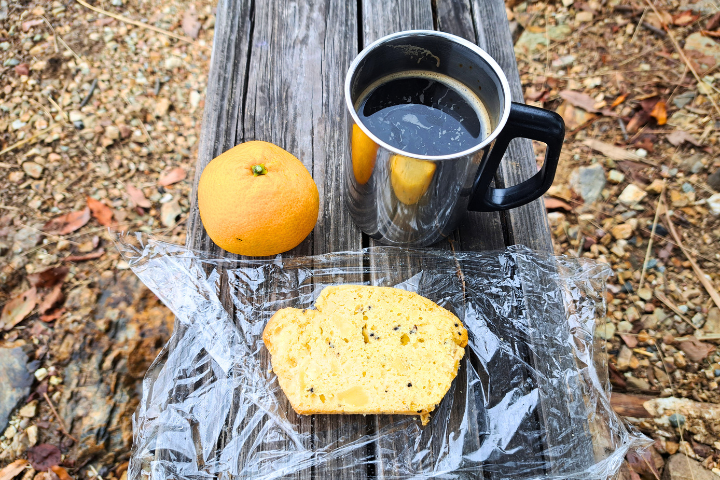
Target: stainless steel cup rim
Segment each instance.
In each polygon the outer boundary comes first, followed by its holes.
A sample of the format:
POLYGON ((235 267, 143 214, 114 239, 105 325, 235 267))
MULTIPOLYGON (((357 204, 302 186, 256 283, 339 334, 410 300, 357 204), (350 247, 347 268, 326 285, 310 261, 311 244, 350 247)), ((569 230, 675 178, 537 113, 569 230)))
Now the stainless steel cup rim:
POLYGON ((476 45, 460 37, 447 33, 430 30, 409 30, 391 34, 376 40, 361 51, 351 64, 345 79, 345 96, 346 104, 355 124, 378 145, 397 154, 418 159, 434 161, 448 160, 471 154, 481 150, 493 142, 505 126, 510 112, 511 102, 509 85, 505 75, 495 60, 486 52, 476 45), (355 110, 351 95, 351 85, 352 79, 359 65, 368 54, 385 43, 392 40, 405 37, 419 36, 422 35, 441 37, 461 45, 475 53, 485 62, 489 65, 500 81, 504 95, 504 102, 502 115, 494 129, 483 141, 467 150, 451 154, 438 156, 420 155, 404 151, 392 146, 381 140, 368 129, 360 120, 355 110))

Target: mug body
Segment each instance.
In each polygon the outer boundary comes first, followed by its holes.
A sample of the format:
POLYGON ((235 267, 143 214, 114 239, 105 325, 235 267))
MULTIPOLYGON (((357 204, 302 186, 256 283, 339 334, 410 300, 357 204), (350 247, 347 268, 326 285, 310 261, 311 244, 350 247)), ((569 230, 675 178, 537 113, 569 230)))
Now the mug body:
POLYGON ((346 77, 345 96, 348 112, 351 117, 351 155, 345 158, 346 202, 355 222, 363 232, 384 244, 407 246, 426 246, 436 242, 452 232, 465 214, 479 169, 491 149, 493 142, 507 122, 511 103, 507 79, 495 61, 479 47, 456 36, 434 31, 406 31, 384 37, 364 49, 353 62, 346 77), (383 141, 364 125, 357 112, 362 99, 385 79, 415 71, 442 75, 472 92, 486 109, 487 135, 470 148, 453 154, 434 156, 405 152, 383 141))

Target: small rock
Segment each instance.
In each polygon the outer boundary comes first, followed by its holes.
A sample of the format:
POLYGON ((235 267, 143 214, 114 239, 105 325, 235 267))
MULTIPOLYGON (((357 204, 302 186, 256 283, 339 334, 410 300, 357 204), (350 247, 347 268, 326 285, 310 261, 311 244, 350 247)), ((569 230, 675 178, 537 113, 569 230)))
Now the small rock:
POLYGON ((713 307, 708 312, 706 321, 702 328, 703 332, 716 334, 720 334, 720 311, 717 307, 713 307))
POLYGON ((616 326, 611 322, 607 322, 607 323, 598 327, 595 333, 596 336, 604 340, 608 340, 612 339, 615 334, 616 330, 616 326))
POLYGON ((42 237, 42 224, 38 225, 33 225, 21 228, 15 235, 13 244, 11 248, 14 253, 21 253, 35 247, 40 241, 42 237))
POLYGON ((24 406, 20 409, 18 414, 22 417, 31 418, 35 416, 37 408, 37 401, 33 401, 24 406))
POLYGON ((645 287, 638 289, 638 295, 641 299, 645 301, 649 301, 652 297, 653 293, 652 292, 649 288, 645 287))
POLYGON ((568 7, 572 6, 574 2, 574 0, 562 0, 562 2, 563 6, 568 7))
POLYGON ((165 98, 160 98, 155 105, 155 116, 160 117, 165 116, 169 110, 171 104, 169 99, 165 98))
POLYGON ((190 92, 189 100, 190 100, 191 109, 194 110, 197 108, 202 97, 200 93, 198 91, 194 90, 190 92))
POLYGON ((14 67, 15 73, 19 76, 28 76, 30 72, 29 69, 28 65, 24 63, 22 63, 14 67))
POLYGON ((656 329, 657 326, 659 322, 658 321, 657 317, 653 314, 647 314, 649 315, 644 315, 641 319, 641 324, 644 329, 656 329))
POLYGON ((636 150, 636 154, 640 157, 643 158, 647 157, 648 151, 642 148, 640 148, 636 150))
POLYGON ((8 439, 12 439, 17 433, 17 429, 13 426, 12 425, 8 427, 7 427, 4 432, 4 436, 8 439))
POLYGON ((38 179, 41 177, 43 170, 43 166, 40 165, 32 161, 22 163, 22 167, 26 174, 33 178, 38 179))
POLYGON ((707 204, 714 215, 720 215, 720 192, 719 194, 715 194, 709 198, 707 200, 707 204))
POLYGON ((633 328, 633 324, 631 322, 627 321, 620 321, 617 327, 618 332, 623 334, 631 332, 633 328))
POLYGON ((624 345, 623 345, 618 355, 617 360, 617 368, 621 371, 628 370, 630 363, 633 353, 631 349, 624 345))
POLYGON ((27 432, 29 446, 33 446, 37 444, 38 438, 38 427, 35 425, 30 425, 26 430, 26 434, 27 432))
POLYGON ((618 198, 620 202, 628 206, 632 206, 635 205, 641 201, 646 197, 647 193, 635 185, 630 183, 623 191, 618 198))
POLYGON ((593 20, 593 13, 588 11, 581 11, 576 14, 576 21, 579 22, 583 23, 590 22, 593 20))
POLYGON ((689 201, 687 195, 673 189, 670 193, 670 201, 673 207, 680 208, 687 206, 689 201))
POLYGON ((696 96, 696 92, 692 91, 687 91, 678 95, 673 98, 673 103, 678 109, 682 108, 693 100, 696 96))
POLYGON ((10 349, 6 348, 0 348, 0 385, 3 385, 0 389, 0 432, 6 426, 10 413, 16 406, 20 400, 24 399, 29 395, 31 386, 33 382, 32 372, 35 362, 28 364, 28 357, 20 347, 10 349))
MULTIPOLYGON (((690 479, 697 480, 717 480, 718 478, 715 474, 705 468, 697 461, 688 457, 681 453, 676 453, 671 456, 666 463, 663 471, 662 480, 686 480, 690 479)), ((666 447, 666 449, 670 454, 670 449, 666 447)))
POLYGON ((13 171, 8 174, 8 180, 13 183, 21 183, 25 176, 25 173, 21 171, 13 171))
POLYGON ((183 61, 178 57, 174 56, 169 56, 165 61, 165 68, 169 70, 171 70, 179 67, 183 65, 183 61))
POLYGON ((586 204, 590 204, 594 202, 599 198, 606 183, 605 173, 601 164, 595 164, 589 167, 580 167, 572 172, 569 181, 571 188, 582 197, 586 204))
POLYGON ((109 138, 108 139, 113 141, 119 139, 120 135, 120 131, 117 126, 111 125, 106 127, 105 126, 105 130, 104 134, 105 138, 109 138))
POLYGON ((653 372, 655 376, 655 377, 661 385, 668 385, 669 383, 668 376, 663 369, 661 369, 657 367, 653 367, 653 372))
POLYGON ((182 213, 182 210, 179 203, 179 198, 175 197, 174 199, 162 205, 160 215, 162 224, 166 227, 171 227, 175 225, 177 221, 177 217, 182 213))
POLYGON ((39 381, 41 381, 47 377, 48 373, 47 369, 43 367, 38 369, 34 372, 34 374, 35 378, 39 381))
POLYGON ((625 311, 625 316, 628 322, 633 322, 637 321, 640 317, 636 307, 635 306, 631 306, 625 311))
POLYGON ((677 452, 679 448, 679 444, 676 442, 667 440, 669 441, 666 442, 665 449, 668 454, 673 455, 677 452))
POLYGON ((616 239, 626 239, 630 238, 633 234, 633 229, 632 225, 625 223, 627 224, 623 224, 617 225, 610 230, 611 235, 616 239))
POLYGON ((707 180, 707 184, 714 190, 718 192, 720 192, 720 168, 719 167, 713 174, 709 176, 707 180))
POLYGON ((678 428, 684 425, 686 421, 685 417, 681 414, 675 413, 671 415, 670 415, 668 419, 672 427, 678 428))
POLYGON ((608 179, 608 181, 615 184, 619 184, 623 182, 625 178, 625 175, 621 172, 617 170, 614 169, 609 172, 608 179))
POLYGON ((642 391, 646 391, 650 389, 650 385, 647 380, 634 377, 635 376, 627 376, 626 379, 626 383, 631 387, 642 391))
POLYGON ((564 213, 560 212, 549 212, 547 215, 548 221, 550 225, 551 226, 555 227, 559 225, 564 221, 566 217, 564 213))

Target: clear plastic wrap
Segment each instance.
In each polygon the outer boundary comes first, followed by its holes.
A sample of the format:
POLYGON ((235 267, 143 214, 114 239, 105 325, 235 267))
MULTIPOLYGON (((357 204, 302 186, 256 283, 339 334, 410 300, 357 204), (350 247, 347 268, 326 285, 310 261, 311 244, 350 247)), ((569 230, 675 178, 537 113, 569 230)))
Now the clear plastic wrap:
POLYGON ((423 478, 606 479, 617 471, 628 449, 647 445, 647 439, 624 423, 610 408, 610 388, 594 334, 596 323, 605 319, 605 280, 612 273, 606 265, 587 260, 541 254, 522 247, 482 253, 384 247, 306 257, 263 259, 219 259, 140 234, 118 236, 116 245, 135 273, 176 314, 175 332, 145 376, 140 405, 134 417, 134 445, 129 467, 129 480, 151 477, 155 480, 213 478, 423 478), (414 416, 298 415, 291 408, 271 370, 269 356, 261 337, 266 321, 282 307, 310 308, 324 286, 346 283, 391 286, 417 292, 457 314, 469 331, 469 343, 457 377, 426 427, 414 416))

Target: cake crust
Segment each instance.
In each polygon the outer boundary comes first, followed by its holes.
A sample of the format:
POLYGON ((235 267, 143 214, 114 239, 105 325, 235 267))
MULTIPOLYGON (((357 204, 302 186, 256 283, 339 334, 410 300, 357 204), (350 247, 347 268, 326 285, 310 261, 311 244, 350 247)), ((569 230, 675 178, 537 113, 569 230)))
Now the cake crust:
POLYGON ((468 338, 466 329, 455 315, 420 295, 395 288, 352 285, 326 287, 315 302, 315 309, 284 308, 276 312, 263 330, 263 340, 271 355, 272 367, 278 378, 279 385, 298 414, 392 414, 419 415, 424 425, 429 421, 429 412, 433 411, 447 392, 457 373, 468 338))

